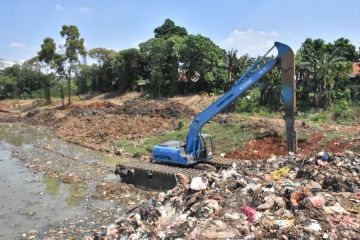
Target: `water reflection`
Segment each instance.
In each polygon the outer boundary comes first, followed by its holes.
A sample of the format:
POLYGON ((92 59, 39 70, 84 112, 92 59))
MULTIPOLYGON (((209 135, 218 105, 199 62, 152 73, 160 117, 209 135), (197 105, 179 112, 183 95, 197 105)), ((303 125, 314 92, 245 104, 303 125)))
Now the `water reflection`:
POLYGON ((45 192, 50 195, 56 197, 60 192, 61 183, 58 178, 48 176, 44 176, 43 181, 46 187, 46 188, 45 192))
POLYGON ((65 202, 67 206, 71 207, 75 207, 81 205, 81 200, 85 197, 87 190, 87 185, 83 183, 74 183, 68 184, 62 183, 60 179, 55 177, 48 176, 44 176, 43 181, 43 182, 45 186, 45 192, 49 195, 57 198, 61 200, 61 199, 65 202))
POLYGON ((73 207, 78 206, 81 204, 81 200, 82 200, 86 193, 86 184, 76 183, 74 184, 66 184, 65 188, 67 189, 68 193, 68 197, 67 197, 65 202, 66 202, 68 206, 73 207))

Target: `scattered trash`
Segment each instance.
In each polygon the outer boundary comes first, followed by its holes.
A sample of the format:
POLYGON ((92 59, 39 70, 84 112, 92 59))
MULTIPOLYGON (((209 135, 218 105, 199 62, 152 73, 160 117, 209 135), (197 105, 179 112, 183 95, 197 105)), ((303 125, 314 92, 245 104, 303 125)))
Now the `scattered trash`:
POLYGON ((341 203, 336 203, 332 206, 328 206, 324 207, 325 211, 326 212, 332 214, 332 213, 343 214, 348 212, 339 204, 341 203))
POLYGON ((178 184, 174 189, 160 193, 155 197, 131 210, 123 217, 105 231, 97 233, 105 240, 118 239, 252 239, 357 239, 360 225, 359 218, 359 207, 360 199, 358 175, 355 169, 360 165, 360 155, 344 153, 340 155, 332 155, 328 153, 330 157, 326 160, 320 159, 315 156, 303 158, 296 155, 285 157, 273 157, 266 160, 256 162, 247 160, 239 161, 232 168, 203 173, 203 175, 190 179, 178 175, 178 184), (317 160, 322 160, 326 167, 321 166, 317 160), (119 233, 119 238, 111 237, 110 232, 115 236, 119 233), (112 229, 117 225, 118 231, 112 229))
POLYGON ((325 161, 329 160, 329 153, 326 151, 322 150, 322 151, 318 153, 319 158, 320 157, 325 161))
POLYGON ((273 180, 278 180, 282 177, 287 175, 288 174, 290 170, 289 167, 283 167, 270 173, 271 177, 272 175, 273 180))
POLYGON ((311 203, 313 207, 317 207, 324 206, 325 204, 325 199, 323 197, 319 196, 313 196, 315 197, 310 197, 309 200, 311 203))
POLYGON ((292 204, 294 207, 298 207, 305 198, 310 195, 310 190, 304 186, 303 191, 297 192, 293 192, 290 197, 290 200, 292 204))
POLYGON ((256 214, 256 210, 250 207, 246 207, 246 206, 244 207, 240 207, 240 211, 246 214, 247 218, 247 219, 249 222, 253 222, 255 221, 257 216, 256 214))
POLYGON ((294 221, 296 220, 292 219, 283 219, 281 220, 276 220, 275 219, 274 224, 280 228, 286 228, 290 227, 294 225, 294 221))
POLYGON ((316 232, 321 230, 322 229, 319 223, 315 220, 311 219, 311 223, 307 228, 309 231, 314 232, 314 231, 316 232))

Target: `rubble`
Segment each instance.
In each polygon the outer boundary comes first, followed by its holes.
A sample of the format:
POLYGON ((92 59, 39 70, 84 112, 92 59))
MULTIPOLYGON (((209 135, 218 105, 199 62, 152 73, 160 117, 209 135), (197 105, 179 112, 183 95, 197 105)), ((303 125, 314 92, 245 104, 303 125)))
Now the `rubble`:
POLYGON ((174 189, 163 192, 130 210, 114 223, 96 233, 93 239, 233 239, 356 239, 360 232, 360 208, 359 175, 360 155, 349 152, 335 155, 327 152, 326 161, 323 154, 311 156, 306 158, 293 155, 282 157, 273 157, 267 160, 251 161, 241 161, 230 169, 204 173, 203 175, 192 179, 179 178, 179 183, 174 189), (319 158, 326 162, 326 167, 318 164, 319 158))

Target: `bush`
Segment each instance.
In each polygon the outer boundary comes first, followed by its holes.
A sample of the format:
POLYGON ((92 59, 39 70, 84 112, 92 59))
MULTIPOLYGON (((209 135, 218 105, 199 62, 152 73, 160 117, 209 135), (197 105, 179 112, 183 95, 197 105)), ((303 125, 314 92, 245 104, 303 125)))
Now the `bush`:
POLYGON ((348 102, 344 99, 342 99, 335 103, 332 107, 333 114, 333 118, 334 120, 339 122, 342 123, 350 121, 353 119, 353 111, 350 107, 348 102))
POLYGON ((244 113, 242 112, 249 113, 254 113, 258 109, 258 105, 255 101, 251 101, 251 99, 245 99, 238 100, 237 107, 236 111, 240 113, 244 113))

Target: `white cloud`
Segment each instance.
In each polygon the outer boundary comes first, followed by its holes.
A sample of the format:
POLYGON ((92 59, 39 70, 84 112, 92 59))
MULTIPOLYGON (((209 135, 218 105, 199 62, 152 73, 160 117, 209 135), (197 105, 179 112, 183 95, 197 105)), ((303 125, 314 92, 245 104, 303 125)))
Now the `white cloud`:
POLYGON ((26 44, 25 43, 17 42, 13 42, 9 43, 8 47, 13 48, 21 49, 25 49, 26 48, 26 44))
POLYGON ((267 32, 263 31, 255 31, 251 28, 243 32, 242 30, 236 29, 231 32, 227 38, 223 41, 222 46, 226 49, 232 49, 230 48, 238 49, 238 52, 240 55, 245 54, 249 54, 250 56, 254 56, 263 55, 269 48, 273 46, 274 42, 278 35, 277 31, 271 31, 267 32))
POLYGON ((86 13, 90 11, 90 9, 86 7, 80 7, 79 10, 81 12, 86 13))
POLYGON ((64 10, 64 7, 62 5, 58 4, 55 5, 56 10, 60 11, 64 10))

